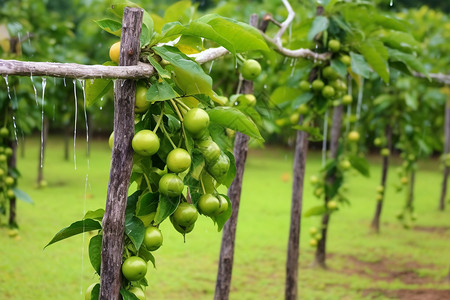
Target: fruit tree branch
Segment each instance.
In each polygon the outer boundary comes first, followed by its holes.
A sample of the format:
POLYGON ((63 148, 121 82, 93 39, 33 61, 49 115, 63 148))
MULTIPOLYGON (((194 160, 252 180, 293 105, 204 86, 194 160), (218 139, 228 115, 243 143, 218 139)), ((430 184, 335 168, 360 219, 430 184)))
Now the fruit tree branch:
POLYGON ((267 42, 272 44, 275 46, 275 50, 281 54, 287 57, 296 58, 305 58, 317 60, 329 60, 331 57, 331 53, 316 53, 308 49, 301 48, 293 50, 283 47, 281 38, 294 19, 295 13, 290 4, 288 0, 282 0, 285 7, 288 12, 288 16, 285 21, 280 24, 275 24, 281 28, 279 30, 272 39, 270 37, 261 32, 261 34, 266 41, 267 42))
POLYGON ((450 75, 446 74, 438 73, 432 73, 428 74, 428 75, 416 72, 415 72, 412 74, 416 77, 423 78, 430 78, 434 81, 445 84, 450 84, 450 75))

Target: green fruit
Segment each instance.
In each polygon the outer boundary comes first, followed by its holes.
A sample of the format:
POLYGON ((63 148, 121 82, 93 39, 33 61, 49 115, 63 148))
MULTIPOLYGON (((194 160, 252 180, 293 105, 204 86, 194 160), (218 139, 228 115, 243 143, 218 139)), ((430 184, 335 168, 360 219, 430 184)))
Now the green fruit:
POLYGON ((312 175, 310 178, 310 183, 313 184, 313 185, 318 183, 319 182, 319 178, 315 175, 312 175))
POLYGON ((318 243, 319 242, 315 239, 311 239, 309 243, 311 247, 317 247, 318 243))
POLYGON ((185 228, 189 227, 195 223, 198 217, 198 212, 194 205, 185 202, 181 202, 183 203, 180 203, 175 211, 172 215, 173 222, 185 228))
POLYGON ((313 81, 311 85, 313 90, 317 92, 322 90, 323 89, 325 85, 323 81, 319 79, 317 79, 313 81))
POLYGON ((185 234, 190 232, 194 229, 195 223, 193 223, 190 225, 186 226, 182 226, 178 224, 174 221, 173 217, 171 215, 170 220, 175 229, 180 233, 184 235, 185 234))
POLYGON ((332 200, 333 201, 328 201, 327 203, 327 207, 328 209, 333 210, 337 209, 338 206, 337 202, 332 200))
POLYGON ((316 227, 311 227, 309 230, 310 235, 314 236, 314 235, 318 233, 318 231, 316 227))
POLYGON ((226 175, 229 169, 230 165, 230 160, 226 154, 222 153, 221 154, 217 160, 212 164, 208 165, 207 168, 208 172, 217 180, 219 180, 225 175, 226 175))
POLYGON ((311 90, 311 86, 309 82, 305 80, 302 80, 299 85, 300 90, 307 92, 311 90))
POLYGON ((7 176, 4 181, 7 186, 11 186, 14 185, 15 180, 14 179, 13 177, 7 176))
POLYGON ((342 103, 346 105, 351 104, 353 100, 352 96, 347 94, 348 95, 344 95, 342 98, 342 103))
POLYGON ((146 247, 149 251, 155 251, 155 250, 159 249, 163 242, 163 237, 161 232, 158 228, 153 226, 150 226, 146 228, 146 229, 143 242, 146 247))
POLYGON ((377 192, 381 194, 384 193, 384 187, 381 185, 377 187, 376 190, 377 192))
POLYGON ((15 197, 15 195, 14 190, 10 189, 8 189, 6 193, 8 198, 10 199, 14 199, 15 197))
POLYGON ((131 287, 128 291, 133 294, 140 300, 146 300, 146 297, 144 292, 141 288, 134 286, 135 287, 131 287))
POLYGON ((7 160, 7 156, 4 154, 0 154, 0 162, 6 162, 7 160))
POLYGON ((135 113, 143 113, 147 111, 151 104, 151 102, 149 101, 147 101, 147 89, 146 87, 142 85, 138 85, 136 91, 135 109, 135 113))
POLYGON ((244 79, 249 80, 253 80, 257 78, 261 72, 261 67, 258 61, 251 59, 245 61, 244 62, 241 67, 241 73, 244 79))
POLYGON ((250 106, 255 106, 257 101, 256 97, 252 94, 245 94, 244 97, 246 99, 246 103, 250 106))
POLYGON ((5 175, 5 171, 2 169, 0 169, 0 177, 3 177, 5 175))
POLYGON ((350 66, 351 64, 351 57, 348 55, 343 55, 340 57, 340 61, 346 65, 346 66, 350 66))
POLYGON ((335 93, 335 89, 331 86, 327 85, 322 89, 322 95, 326 98, 330 98, 334 97, 335 93))
POLYGON ((207 164, 211 164, 212 163, 218 159, 221 153, 221 151, 218 145, 211 139, 206 139, 196 144, 196 145, 202 154, 207 164))
POLYGON ((169 173, 162 176, 159 182, 159 192, 167 196, 171 197, 175 197, 180 196, 184 188, 184 184, 181 178, 175 174, 171 173, 169 173))
POLYGON ((150 130, 141 130, 135 134, 132 140, 132 147, 135 152, 140 155, 145 156, 150 156, 154 154, 158 151, 160 146, 160 142, 158 137, 155 133, 150 130))
POLYGON ((382 156, 389 156, 390 154, 390 150, 388 148, 384 148, 380 150, 382 151, 380 152, 382 156))
POLYGON ((176 148, 170 152, 169 153, 166 160, 167 166, 169 170, 175 173, 185 172, 184 171, 190 168, 191 164, 191 157, 189 153, 184 149, 180 148, 176 148))
POLYGON ((10 147, 6 148, 4 152, 7 157, 8 157, 12 156, 13 152, 12 148, 8 148, 10 147))
POLYGON ((145 277, 145 276, 147 272, 147 264, 144 259, 141 258, 137 256, 131 256, 124 261, 122 265, 122 273, 127 280, 132 281, 136 281, 140 280, 145 277))
POLYGON ((340 169, 347 170, 351 168, 351 164, 349 160, 345 159, 346 160, 342 160, 339 165, 342 168, 340 169))
POLYGON ((409 184, 408 183, 409 181, 407 177, 402 177, 401 180, 400 180, 403 185, 409 184))
POLYGON ((374 139, 374 145, 377 146, 381 146, 382 144, 382 139, 378 137, 374 139))
POLYGON ((211 217, 215 215, 219 209, 221 203, 220 203, 219 199, 215 197, 211 194, 205 194, 200 197, 200 198, 197 205, 199 212, 204 215, 211 217))
POLYGON ((0 127, 0 136, 4 138, 7 138, 9 135, 9 131, 6 127, 2 127, 1 129, 0 127))
POLYGON ((291 124, 297 124, 299 122, 300 114, 298 113, 292 113, 294 114, 290 115, 289 119, 291 124))
POLYGON ((184 126, 185 129, 191 134, 195 137, 197 137, 201 136, 204 131, 208 128, 210 121, 208 113, 202 109, 198 108, 192 108, 185 114, 183 122, 184 126))
POLYGON ((338 75, 331 66, 326 66, 322 71, 322 76, 327 79, 333 79, 337 78, 338 75))
POLYGON ((220 204, 219 208, 216 212, 216 216, 220 215, 228 210, 229 203, 228 202, 226 198, 221 195, 218 195, 217 197, 219 200, 220 204))
POLYGON ((340 49, 341 45, 339 41, 337 40, 331 39, 333 40, 330 40, 328 44, 328 48, 333 52, 338 52, 340 49))
POLYGON ((298 113, 301 113, 299 114, 304 115, 308 113, 309 112, 309 108, 307 104, 305 103, 301 105, 297 108, 298 113))
POLYGON ((360 136, 359 132, 355 131, 350 131, 348 134, 348 141, 352 142, 356 142, 359 141, 360 137, 360 136))

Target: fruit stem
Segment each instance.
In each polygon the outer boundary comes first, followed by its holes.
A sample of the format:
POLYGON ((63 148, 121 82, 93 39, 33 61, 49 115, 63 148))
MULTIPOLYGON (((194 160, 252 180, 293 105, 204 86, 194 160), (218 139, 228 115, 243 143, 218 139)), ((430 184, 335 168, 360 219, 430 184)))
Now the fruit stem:
POLYGON ((146 174, 144 172, 143 174, 144 178, 147 184, 149 191, 152 192, 152 191, 151 187, 150 182, 146 174))
POLYGON ((183 117, 177 105, 173 99, 170 99, 170 101, 173 107, 179 118, 182 123, 183 121, 183 117))
POLYGON ((203 194, 207 194, 206 193, 204 185, 202 176, 200 176, 200 181, 203 193, 203 194))
POLYGON ((164 125, 162 122, 160 127, 161 129, 161 130, 169 141, 174 149, 178 148, 177 147, 170 137, 170 136, 165 129, 164 125))
POLYGON ((160 125, 163 118, 164 112, 163 108, 161 111, 161 113, 157 121, 157 123, 154 129, 153 128, 153 133, 157 133, 156 132, 160 125))
POLYGON ((186 109, 188 112, 191 108, 184 103, 184 102, 177 98, 173 99, 185 109, 186 109))

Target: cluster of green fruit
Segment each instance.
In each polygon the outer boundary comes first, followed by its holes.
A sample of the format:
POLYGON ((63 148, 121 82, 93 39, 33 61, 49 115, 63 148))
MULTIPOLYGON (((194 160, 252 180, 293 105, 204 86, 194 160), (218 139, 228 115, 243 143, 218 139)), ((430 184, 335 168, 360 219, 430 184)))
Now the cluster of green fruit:
POLYGON ((322 238, 322 235, 316 227, 311 227, 309 230, 310 235, 310 239, 309 244, 311 247, 317 247, 318 243, 322 238))
POLYGON ((0 148, 0 214, 5 215, 7 211, 7 207, 9 200, 15 198, 14 185, 15 187, 16 182, 15 178, 11 176, 9 171, 8 160, 13 154, 13 150, 8 146, 9 138, 9 129, 3 126, 0 130, 0 137, 1 141, 0 148))
POLYGON ((386 139, 380 137, 376 137, 373 142, 374 142, 374 145, 378 147, 381 147, 380 154, 380 155, 385 157, 390 156, 390 152, 389 148, 386 147, 386 139))
POLYGON ((376 190, 377 194, 376 199, 378 201, 383 201, 384 197, 384 194, 385 190, 384 186, 380 185, 378 186, 377 186, 376 190))
MULTIPOLYGON (((347 94, 347 85, 344 80, 336 70, 330 65, 324 65, 320 70, 318 78, 311 82, 306 80, 302 80, 299 85, 300 89, 305 92, 313 92, 321 95, 326 99, 334 100, 333 104, 336 105, 343 104, 348 105, 353 102, 353 98, 351 94, 347 94)), ((348 67, 351 65, 351 58, 345 53, 341 51, 341 45, 339 41, 332 38, 328 43, 328 48, 333 54, 333 56, 338 56, 341 63, 348 67)))

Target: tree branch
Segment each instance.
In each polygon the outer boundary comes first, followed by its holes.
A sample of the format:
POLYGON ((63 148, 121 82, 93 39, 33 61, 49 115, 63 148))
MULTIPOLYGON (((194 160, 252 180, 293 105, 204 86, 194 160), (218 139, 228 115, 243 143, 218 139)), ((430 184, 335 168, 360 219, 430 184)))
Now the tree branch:
POLYGON ((91 79, 98 78, 131 79, 143 78, 152 76, 155 72, 154 68, 150 64, 140 63, 136 66, 114 66, 92 65, 84 65, 72 63, 31 62, 12 60, 0 60, 0 75, 39 76, 48 76, 66 78, 91 79))
POLYGON ((416 72, 415 72, 412 74, 416 77, 421 78, 430 78, 434 81, 445 84, 450 84, 450 75, 446 74, 438 73, 432 73, 428 74, 428 75, 416 72))

